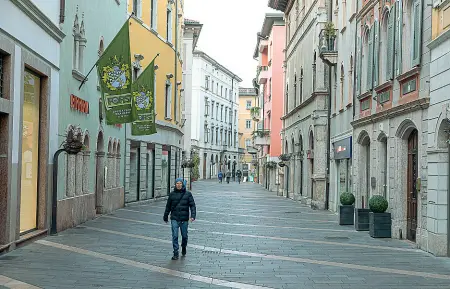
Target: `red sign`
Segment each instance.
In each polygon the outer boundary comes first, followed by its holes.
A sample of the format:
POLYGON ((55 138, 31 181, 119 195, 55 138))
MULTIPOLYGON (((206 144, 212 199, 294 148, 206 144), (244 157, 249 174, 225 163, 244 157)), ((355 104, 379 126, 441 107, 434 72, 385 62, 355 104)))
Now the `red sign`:
POLYGON ((70 96, 70 107, 73 109, 86 114, 89 114, 89 102, 82 99, 72 94, 70 96))

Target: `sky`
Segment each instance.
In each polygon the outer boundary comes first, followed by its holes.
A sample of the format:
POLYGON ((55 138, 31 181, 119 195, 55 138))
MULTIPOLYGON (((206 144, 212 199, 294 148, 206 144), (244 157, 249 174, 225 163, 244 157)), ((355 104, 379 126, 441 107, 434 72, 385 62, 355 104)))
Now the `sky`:
POLYGON ((252 87, 252 80, 256 75, 256 69, 258 62, 253 59, 253 55, 257 39, 257 33, 260 32, 265 17, 265 13, 278 12, 268 7, 268 0, 185 0, 184 13, 185 18, 199 21, 203 26, 197 46, 198 49, 206 53, 228 69, 243 79, 240 87, 252 87))

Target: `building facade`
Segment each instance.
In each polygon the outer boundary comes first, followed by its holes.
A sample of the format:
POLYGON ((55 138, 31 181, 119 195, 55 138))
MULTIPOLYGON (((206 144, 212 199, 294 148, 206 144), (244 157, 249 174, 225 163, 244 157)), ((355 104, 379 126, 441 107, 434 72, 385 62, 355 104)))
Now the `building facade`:
POLYGON ((257 98, 258 95, 256 89, 252 88, 239 88, 239 104, 238 127, 239 132, 242 136, 239 142, 239 147, 246 149, 241 161, 243 176, 248 177, 251 175, 255 176, 258 163, 256 157, 256 150, 253 145, 253 133, 256 129, 256 122, 252 120, 252 116, 251 109, 256 106, 257 98))
POLYGON ((300 200, 316 208, 323 209, 327 207, 328 203, 327 177, 328 155, 328 115, 329 99, 328 86, 330 69, 319 58, 319 45, 320 35, 331 15, 328 1, 303 2, 283 0, 269 0, 269 7, 284 12, 286 24, 285 75, 285 95, 282 137, 283 153, 286 157, 286 163, 284 179, 284 195, 296 200, 300 200))
POLYGON ((427 196, 426 235, 428 235, 428 245, 422 241, 422 248, 438 256, 450 256, 450 211, 449 164, 450 100, 448 96, 448 86, 450 83, 450 37, 449 21, 450 19, 450 3, 435 2, 432 12, 431 41, 428 45, 430 52, 430 105, 428 109, 427 133, 427 158, 428 178, 427 187, 428 191, 427 196))
POLYGON ((332 22, 335 29, 331 27, 330 32, 334 32, 337 40, 329 44, 324 38, 320 55, 326 65, 329 65, 332 74, 332 78, 328 88, 331 93, 330 120, 330 135, 331 149, 330 153, 329 196, 329 210, 337 212, 340 204, 339 197, 344 192, 352 192, 352 141, 353 131, 351 123, 353 119, 354 111, 353 99, 354 81, 354 66, 355 54, 354 49, 356 45, 355 41, 357 4, 357 0, 346 0, 333 5, 333 17, 332 22))
POLYGON ((259 173, 259 183, 263 185, 267 189, 271 191, 276 190, 279 186, 278 175, 279 167, 273 164, 278 162, 282 152, 281 145, 281 137, 280 132, 282 128, 282 123, 281 118, 284 114, 284 80, 283 73, 284 51, 286 43, 286 31, 284 17, 284 13, 267 13, 261 29, 257 36, 257 42, 253 57, 259 61, 257 79, 259 86, 259 95, 256 106, 252 108, 253 120, 258 123, 256 131, 253 133, 254 145, 258 147, 259 173))
POLYGON ((20 1, 0 0, 0 81, 0 102, 1 118, 0 135, 2 140, 0 164, 2 171, 0 198, 0 252, 14 249, 16 245, 31 238, 47 233, 51 224, 51 178, 47 177, 52 173, 53 163, 52 158, 59 145, 57 136, 58 126, 58 119, 60 68, 60 45, 66 35, 58 27, 59 1, 20 1))
POLYGON ((356 88, 355 115, 353 123, 353 191, 356 197, 356 207, 367 208, 370 197, 374 195, 383 195, 389 202, 389 211, 392 215, 392 237, 397 238, 404 238, 417 243, 421 249, 433 243, 427 232, 427 150, 429 134, 427 125, 428 115, 427 109, 430 102, 430 53, 427 45, 431 39, 431 10, 419 0, 410 1, 363 1, 357 12, 356 21, 356 88))
POLYGON ((136 78, 159 53, 155 63, 157 67, 155 75, 155 92, 156 134, 144 136, 131 136, 131 124, 126 125, 125 170, 125 202, 132 202, 167 196, 174 184, 175 178, 182 175, 181 165, 182 151, 182 122, 181 115, 182 65, 183 47, 182 43, 183 31, 182 26, 184 21, 183 14, 183 1, 151 1, 137 0, 128 2, 128 15, 134 13, 130 20, 130 42, 133 65, 133 77, 136 78))
POLYGON ((191 114, 195 116, 192 120, 190 129, 191 133, 191 146, 192 150, 198 153, 200 159, 199 170, 199 178, 204 179, 215 178, 219 171, 235 173, 239 166, 238 125, 238 120, 239 102, 238 103, 239 83, 243 80, 205 53, 199 50, 194 51, 193 68, 193 80, 192 91, 191 114))
MULTIPOLYGON (((191 141, 192 123, 192 119, 196 117, 192 112, 193 74, 193 61, 194 57, 193 54, 195 50, 201 31, 203 25, 194 20, 185 19, 184 24, 183 47, 183 88, 184 90, 182 94, 182 118, 183 122, 182 125, 184 134, 183 139, 183 160, 191 160, 191 141)), ((186 178, 189 183, 191 178, 186 178)))
POLYGON ((94 73, 90 74, 86 82, 79 88, 91 68, 99 58, 126 21, 126 6, 124 2, 111 1, 106 4, 84 0, 82 1, 62 1, 63 5, 60 10, 59 24, 62 30, 67 36, 61 44, 60 89, 59 105, 58 138, 59 143, 64 142, 64 136, 79 129, 78 133, 82 134, 84 149, 78 154, 62 154, 58 160, 58 177, 57 232, 77 225, 100 214, 108 213, 124 205, 124 178, 123 173, 124 165, 125 131, 122 126, 107 125, 104 116, 99 87, 99 77, 94 73))

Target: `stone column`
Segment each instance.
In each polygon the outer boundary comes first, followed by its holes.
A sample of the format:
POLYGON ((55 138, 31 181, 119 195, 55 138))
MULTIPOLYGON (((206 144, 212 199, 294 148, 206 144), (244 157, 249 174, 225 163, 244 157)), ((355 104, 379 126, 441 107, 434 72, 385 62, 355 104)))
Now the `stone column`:
POLYGON ((105 188, 108 189, 114 188, 113 187, 113 182, 115 178, 115 171, 114 156, 112 153, 108 153, 107 156, 107 163, 106 161, 107 172, 105 188))
POLYGON ((97 212, 101 212, 103 205, 104 180, 104 172, 105 164, 104 166, 105 153, 103 152, 97 152, 96 155, 97 160, 96 169, 96 179, 97 179, 95 191, 96 192, 96 196, 97 212))
POLYGON ((76 155, 69 154, 68 156, 67 154, 67 163, 66 167, 67 169, 66 190, 66 196, 69 197, 74 197, 75 195, 75 188, 76 168, 76 155))
POLYGON ((89 193, 90 185, 89 163, 90 159, 90 151, 84 151, 83 154, 83 159, 82 182, 82 191, 84 194, 88 194, 89 193))
POLYGON ((77 195, 78 196, 83 194, 83 152, 79 152, 75 157, 75 195, 77 195))
POLYGON ((146 168, 147 160, 147 151, 148 151, 146 142, 141 142, 140 145, 140 177, 139 181, 140 185, 139 184, 140 194, 140 199, 142 200, 146 200, 147 198, 147 190, 146 186, 147 180, 146 175, 147 177, 147 166, 146 168))
POLYGON ((159 144, 155 144, 155 197, 160 197, 162 193, 162 146, 159 144))
POLYGON ((120 187, 121 181, 121 173, 120 175, 121 169, 121 156, 120 152, 118 153, 117 153, 115 157, 116 157, 115 161, 116 169, 116 180, 115 178, 116 187, 120 187))

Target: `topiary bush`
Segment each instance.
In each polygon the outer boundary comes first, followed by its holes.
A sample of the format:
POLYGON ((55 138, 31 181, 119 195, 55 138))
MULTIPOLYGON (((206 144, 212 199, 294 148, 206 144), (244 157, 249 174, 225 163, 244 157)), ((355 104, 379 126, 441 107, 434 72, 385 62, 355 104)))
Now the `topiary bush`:
POLYGON ((369 201, 369 207, 372 212, 377 213, 383 213, 387 210, 388 206, 388 202, 387 201, 383 196, 379 195, 374 195, 376 196, 372 196, 369 201))
POLYGON ((342 205, 353 205, 355 202, 355 198, 353 194, 348 192, 345 192, 340 195, 340 201, 342 205))

